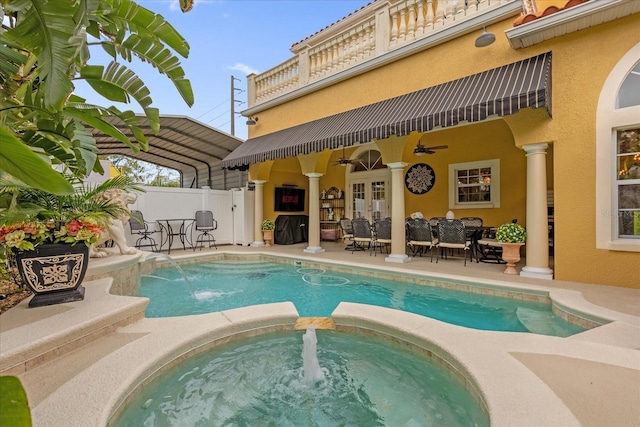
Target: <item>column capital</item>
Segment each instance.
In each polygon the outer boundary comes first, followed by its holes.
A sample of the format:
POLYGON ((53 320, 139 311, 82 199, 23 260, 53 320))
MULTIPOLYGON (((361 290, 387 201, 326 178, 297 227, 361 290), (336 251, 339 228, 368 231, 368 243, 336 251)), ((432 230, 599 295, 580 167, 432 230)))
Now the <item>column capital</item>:
POLYGON ((308 173, 304 175, 310 179, 316 179, 321 177, 325 174, 314 172, 312 173, 308 173))
POLYGON ((263 185, 268 181, 264 180, 252 180, 254 181, 250 181, 252 182, 256 185, 263 185))
POLYGON ((387 166, 389 169, 393 169, 397 170, 398 169, 402 169, 408 165, 408 163, 402 162, 395 162, 387 164, 387 166))
POLYGON ((528 154, 526 155, 533 154, 546 154, 546 150, 550 144, 546 143, 539 143, 537 144, 531 144, 522 146, 522 149, 528 154))

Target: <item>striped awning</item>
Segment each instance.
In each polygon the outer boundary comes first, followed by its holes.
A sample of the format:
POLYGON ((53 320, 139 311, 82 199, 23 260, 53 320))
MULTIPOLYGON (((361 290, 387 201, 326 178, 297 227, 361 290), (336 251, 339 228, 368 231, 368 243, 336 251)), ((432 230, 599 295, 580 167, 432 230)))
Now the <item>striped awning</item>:
POLYGON ((461 121, 480 122, 491 116, 504 116, 514 114, 523 108, 546 108, 551 117, 551 51, 537 56, 445 83, 275 132, 247 140, 222 160, 222 167, 231 169, 244 168, 250 164, 347 146, 368 142, 374 139, 384 139, 393 134, 404 136, 414 131, 425 132, 437 127, 453 127, 461 121))

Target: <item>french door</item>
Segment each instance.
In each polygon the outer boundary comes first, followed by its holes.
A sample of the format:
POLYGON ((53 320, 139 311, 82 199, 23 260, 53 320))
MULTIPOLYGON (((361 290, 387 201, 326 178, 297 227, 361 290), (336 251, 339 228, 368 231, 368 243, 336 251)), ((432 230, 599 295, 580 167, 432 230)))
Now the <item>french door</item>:
POLYGON ((379 219, 389 216, 389 187, 387 177, 372 177, 367 179, 352 179, 350 189, 352 218, 365 218, 372 222, 379 219))

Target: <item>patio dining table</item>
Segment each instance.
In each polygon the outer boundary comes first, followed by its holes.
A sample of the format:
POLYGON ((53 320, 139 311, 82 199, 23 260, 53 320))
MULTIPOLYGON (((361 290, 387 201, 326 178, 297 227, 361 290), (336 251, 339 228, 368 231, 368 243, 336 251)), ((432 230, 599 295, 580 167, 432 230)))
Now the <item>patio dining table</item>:
POLYGON ((480 250, 478 242, 484 236, 485 232, 490 231, 496 228, 492 226, 466 226, 465 228, 467 236, 470 242, 471 254, 478 264, 481 261, 479 255, 480 250))
POLYGON ((162 250, 163 246, 168 245, 168 254, 170 254, 172 246, 173 246, 174 238, 177 237, 182 245, 183 249, 192 248, 192 242, 190 237, 193 225, 195 221, 194 218, 170 218, 166 219, 156 219, 160 227, 161 236, 160 243, 160 251, 162 250))

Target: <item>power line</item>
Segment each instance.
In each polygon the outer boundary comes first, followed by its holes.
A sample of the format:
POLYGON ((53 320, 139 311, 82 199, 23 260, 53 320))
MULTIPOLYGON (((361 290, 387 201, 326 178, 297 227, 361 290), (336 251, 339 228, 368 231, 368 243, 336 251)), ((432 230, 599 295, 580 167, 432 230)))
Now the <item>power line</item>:
POLYGON ((222 102, 204 113, 198 117, 196 118, 199 119, 222 105, 227 103, 230 99, 231 98, 228 98, 222 102))

